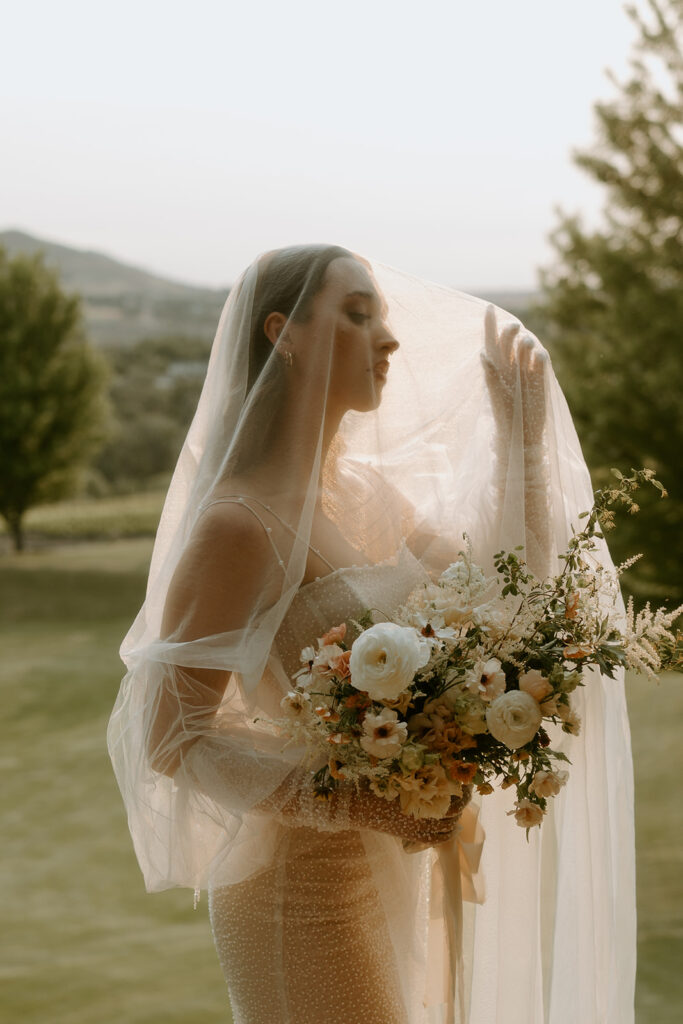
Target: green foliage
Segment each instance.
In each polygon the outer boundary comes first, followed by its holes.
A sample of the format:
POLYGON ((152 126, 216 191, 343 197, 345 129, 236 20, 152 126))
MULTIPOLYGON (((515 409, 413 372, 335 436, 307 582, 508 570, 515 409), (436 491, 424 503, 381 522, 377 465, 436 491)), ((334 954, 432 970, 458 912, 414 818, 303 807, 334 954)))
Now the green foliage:
MULTIPOLYGON (((110 540, 127 537, 151 537, 155 535, 166 493, 157 489, 140 493, 117 495, 99 498, 79 498, 36 507, 27 513, 25 521, 25 532, 33 538, 47 540, 110 540)), ((0 537, 6 531, 0 521, 0 537)))
POLYGON ((90 347, 83 333, 80 299, 61 292, 56 274, 46 268, 41 252, 31 258, 20 255, 11 260, 0 247, 0 513, 6 521, 17 549, 23 546, 23 518, 29 507, 65 496, 77 486, 79 476, 103 438, 107 410, 103 398, 106 373, 104 362, 90 347))
POLYGON ((605 227, 591 232, 583 228, 579 217, 560 214, 560 223, 550 236, 558 257, 555 265, 541 272, 543 301, 529 316, 546 337, 596 484, 605 483, 612 465, 651 467, 667 486, 672 499, 663 506, 653 492, 645 497, 637 523, 625 514, 612 547, 617 560, 636 550, 647 556, 630 577, 635 592, 680 601, 683 595, 680 569, 683 545, 683 368, 680 351, 683 316, 683 39, 683 0, 649 0, 651 26, 632 6, 626 9, 639 28, 630 78, 620 85, 611 73, 610 79, 621 91, 615 100, 595 104, 598 136, 593 152, 574 151, 575 162, 605 187, 605 227))
POLYGON ((171 471, 176 461, 188 427, 194 413, 203 382, 210 346, 206 341, 179 336, 169 336, 158 339, 146 339, 131 350, 112 349, 107 353, 111 368, 110 397, 113 409, 113 429, 94 465, 95 472, 104 480, 106 489, 139 489, 141 483, 171 471))

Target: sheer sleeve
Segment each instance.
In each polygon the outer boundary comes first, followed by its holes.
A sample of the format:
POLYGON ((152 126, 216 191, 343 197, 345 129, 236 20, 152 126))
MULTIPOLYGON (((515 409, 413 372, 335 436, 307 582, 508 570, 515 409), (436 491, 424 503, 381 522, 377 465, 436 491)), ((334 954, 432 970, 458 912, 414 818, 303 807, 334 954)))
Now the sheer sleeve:
MULTIPOLYGON (((258 708, 251 709, 241 691, 239 674, 199 665, 192 668, 167 665, 150 729, 150 755, 156 770, 175 776, 179 769, 196 790, 233 814, 262 813, 284 824, 303 824, 325 831, 348 827, 349 793, 343 789, 332 802, 319 801, 312 792, 310 770, 292 766, 292 756, 284 756, 280 739, 259 726, 258 708)), ((162 626, 162 635, 177 644, 190 646, 194 640, 246 628, 250 617, 249 609, 262 597, 261 588, 271 586, 274 601, 276 586, 270 582, 273 563, 284 564, 271 530, 247 500, 214 506, 204 512, 198 526, 196 543, 189 546, 169 590, 162 626)), ((273 671, 268 668, 274 706, 280 693, 273 671)))

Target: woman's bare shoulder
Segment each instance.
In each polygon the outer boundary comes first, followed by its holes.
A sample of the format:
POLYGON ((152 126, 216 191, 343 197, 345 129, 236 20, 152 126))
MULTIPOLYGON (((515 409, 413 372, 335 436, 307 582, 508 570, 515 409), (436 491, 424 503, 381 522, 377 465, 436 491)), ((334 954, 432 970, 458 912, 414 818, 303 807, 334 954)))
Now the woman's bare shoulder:
POLYGON ((258 504, 246 500, 216 500, 201 510, 194 527, 188 549, 194 557, 214 559, 224 564, 229 563, 237 570, 271 561, 274 554, 269 536, 268 523, 259 512, 258 504))

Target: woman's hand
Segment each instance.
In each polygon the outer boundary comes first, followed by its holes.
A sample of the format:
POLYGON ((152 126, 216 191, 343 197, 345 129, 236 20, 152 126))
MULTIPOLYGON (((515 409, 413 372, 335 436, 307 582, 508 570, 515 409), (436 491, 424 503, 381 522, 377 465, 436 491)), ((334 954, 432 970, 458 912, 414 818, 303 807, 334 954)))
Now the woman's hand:
POLYGON ((403 812, 398 798, 389 801, 372 793, 369 789, 362 789, 352 797, 351 817, 353 825, 358 828, 386 832, 396 836, 412 846, 424 848, 441 844, 451 839, 457 826, 459 817, 472 796, 472 786, 463 786, 463 797, 453 797, 448 811, 443 818, 416 818, 403 812))
POLYGON ((506 325, 499 334, 494 305, 488 304, 484 318, 485 334, 485 345, 481 356, 499 435, 507 441, 511 438, 516 402, 521 401, 521 423, 525 448, 539 444, 542 438, 546 409, 545 371, 549 363, 549 355, 537 338, 518 321, 506 325))

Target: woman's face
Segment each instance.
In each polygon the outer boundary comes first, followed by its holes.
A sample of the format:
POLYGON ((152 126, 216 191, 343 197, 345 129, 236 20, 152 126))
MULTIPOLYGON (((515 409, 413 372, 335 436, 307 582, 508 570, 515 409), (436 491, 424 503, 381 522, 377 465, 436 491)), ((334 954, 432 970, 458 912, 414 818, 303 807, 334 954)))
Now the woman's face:
POLYGON ((326 359, 325 376, 329 365, 328 402, 342 412, 352 409, 363 412, 378 408, 389 368, 389 357, 399 346, 386 325, 386 305, 363 264, 351 257, 340 257, 329 263, 321 289, 312 300, 310 320, 296 327, 308 335, 308 343, 323 345, 332 337, 331 363, 326 359))

